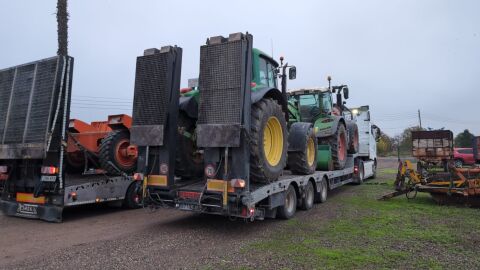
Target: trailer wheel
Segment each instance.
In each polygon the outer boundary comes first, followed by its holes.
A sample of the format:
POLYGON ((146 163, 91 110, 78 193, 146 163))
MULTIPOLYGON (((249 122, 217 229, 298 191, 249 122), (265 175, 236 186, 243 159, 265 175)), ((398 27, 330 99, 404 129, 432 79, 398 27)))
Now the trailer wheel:
POLYGON ((327 179, 324 177, 320 183, 319 187, 320 189, 319 191, 315 193, 315 203, 322 203, 326 201, 327 199, 328 187, 327 183, 327 179))
POLYGON ((142 186, 140 181, 135 181, 128 187, 124 200, 123 204, 125 208, 132 209, 140 208, 142 205, 142 191, 141 193, 142 186))
POLYGON ((117 170, 120 170, 125 173, 129 174, 134 172, 136 168, 136 157, 129 156, 127 153, 127 149, 130 144, 130 135, 128 130, 114 130, 107 135, 101 142, 99 150, 99 160, 102 168, 110 174, 117 175, 121 173, 117 170))
POLYGON ((250 158, 250 169, 253 182, 258 182, 269 183, 276 180, 282 174, 286 164, 288 144, 287 140, 288 136, 287 125, 282 108, 275 100, 268 98, 264 98, 252 105, 251 121, 250 146, 251 157, 250 158))
POLYGON ((295 189, 292 185, 290 185, 287 190, 285 196, 285 200, 283 205, 278 207, 278 209, 277 216, 282 219, 289 219, 293 217, 296 211, 297 205, 297 197, 295 189))
POLYGON ((302 197, 301 204, 301 209, 304 210, 308 210, 312 208, 314 203, 315 193, 314 187, 311 181, 309 181, 304 191, 305 195, 303 199, 302 197))

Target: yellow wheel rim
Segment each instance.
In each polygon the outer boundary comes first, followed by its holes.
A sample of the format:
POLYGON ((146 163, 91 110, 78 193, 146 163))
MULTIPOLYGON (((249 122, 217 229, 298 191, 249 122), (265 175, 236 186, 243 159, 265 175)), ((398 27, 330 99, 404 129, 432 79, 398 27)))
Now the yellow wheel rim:
POLYGON ((268 163, 272 166, 276 166, 280 161, 282 156, 283 150, 284 139, 283 138, 283 132, 282 127, 279 121, 276 117, 272 116, 268 120, 265 126, 264 131, 264 151, 265 157, 268 163))
POLYGON ((307 161, 309 166, 313 166, 314 165, 315 157, 315 145, 314 141, 310 136, 307 141, 307 161))

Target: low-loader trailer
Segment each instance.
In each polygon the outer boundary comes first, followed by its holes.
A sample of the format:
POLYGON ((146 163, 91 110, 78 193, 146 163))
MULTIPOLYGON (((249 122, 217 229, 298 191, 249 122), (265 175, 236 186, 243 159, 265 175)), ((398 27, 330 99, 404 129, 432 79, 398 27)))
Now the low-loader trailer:
POLYGON ((291 218, 298 207, 307 210, 316 202, 324 202, 327 198, 327 192, 348 183, 361 183, 358 172, 359 155, 355 153, 347 155, 345 166, 339 170, 316 171, 306 174, 292 174, 288 168, 286 155, 296 151, 303 151, 305 160, 301 162, 308 167, 315 166, 318 152, 309 142, 312 137, 312 123, 296 122, 288 128, 288 99, 286 91, 286 70, 290 67, 288 78, 294 79, 296 70, 281 61, 281 65, 252 47, 253 39, 251 34, 234 33, 227 38, 220 36, 209 38, 206 45, 201 47, 200 62, 199 90, 190 96, 191 106, 186 106, 179 96, 181 65, 181 47, 167 47, 145 50, 145 56, 138 58, 131 139, 138 147, 138 165, 134 178, 143 183, 145 205, 243 218, 251 220, 269 217, 291 218), (174 173, 183 161, 174 155, 178 149, 179 135, 190 138, 192 147, 189 151, 201 154, 203 173, 183 175, 174 173), (186 107, 191 109, 190 117, 194 120, 188 129, 180 126, 179 116, 186 107), (277 78, 281 78, 281 89, 277 89, 277 78))

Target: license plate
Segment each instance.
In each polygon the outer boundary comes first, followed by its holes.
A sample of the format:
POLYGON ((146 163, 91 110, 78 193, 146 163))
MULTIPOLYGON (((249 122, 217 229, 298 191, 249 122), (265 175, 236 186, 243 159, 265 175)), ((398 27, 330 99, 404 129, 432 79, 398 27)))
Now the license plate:
POLYGON ((44 182, 54 182, 56 181, 56 177, 55 175, 51 176, 44 175, 42 176, 41 177, 41 181, 44 182))
POLYGON ((181 210, 193 211, 194 210, 198 208, 194 205, 190 204, 180 204, 179 203, 178 208, 181 210))
POLYGON ((37 215, 37 211, 38 205, 28 204, 19 203, 17 209, 17 213, 21 214, 32 215, 37 215))

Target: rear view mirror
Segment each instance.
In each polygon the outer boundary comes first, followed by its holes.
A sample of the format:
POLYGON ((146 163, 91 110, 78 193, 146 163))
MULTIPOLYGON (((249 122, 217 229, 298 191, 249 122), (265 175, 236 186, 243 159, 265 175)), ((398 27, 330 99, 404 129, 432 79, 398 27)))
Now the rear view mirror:
POLYGON ((344 94, 344 98, 347 99, 349 98, 349 91, 348 87, 344 87, 343 90, 344 94))
POLYGON ((289 79, 292 80, 296 79, 296 68, 297 67, 293 66, 289 68, 289 79))

